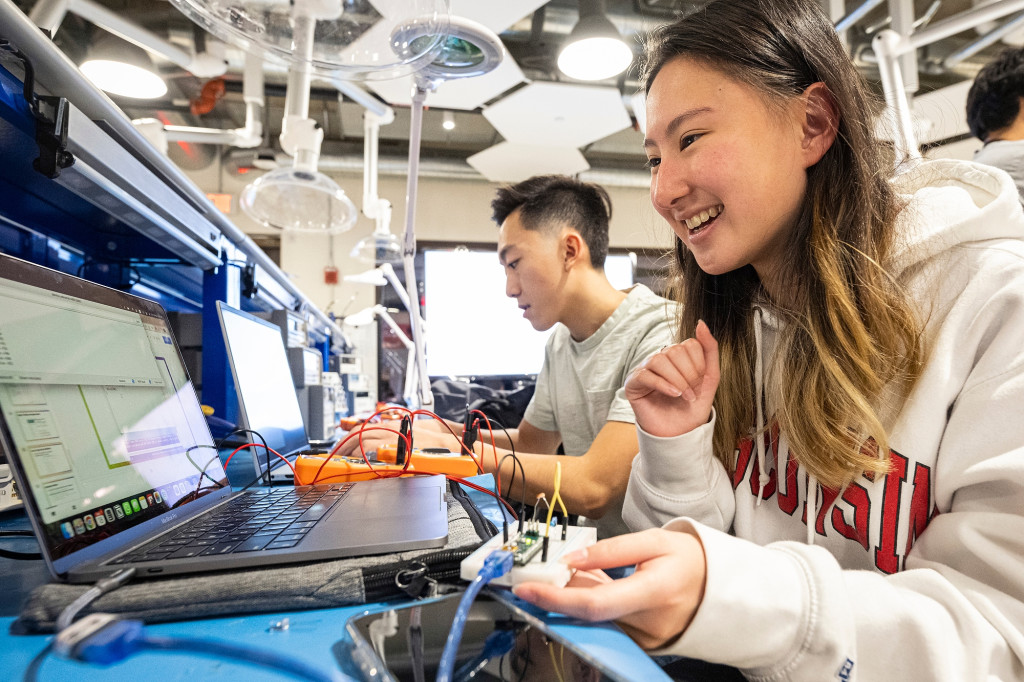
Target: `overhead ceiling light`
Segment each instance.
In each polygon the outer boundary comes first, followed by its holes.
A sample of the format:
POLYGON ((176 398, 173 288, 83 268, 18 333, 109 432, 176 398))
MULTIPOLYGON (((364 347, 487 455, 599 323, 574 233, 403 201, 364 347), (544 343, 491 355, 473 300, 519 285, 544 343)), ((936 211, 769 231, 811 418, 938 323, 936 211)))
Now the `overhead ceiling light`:
POLYGON ((108 33, 103 33, 89 51, 87 59, 80 67, 81 72, 95 85, 110 94, 140 99, 154 99, 167 94, 167 86, 160 76, 156 74, 150 55, 143 49, 108 33))
POLYGON ((571 32, 558 58, 557 64, 561 72, 570 78, 587 81, 602 80, 616 76, 628 68, 633 58, 632 50, 605 14, 603 0, 579 0, 579 20, 571 32))
POLYGON ((444 130, 451 131, 456 127, 453 112, 449 111, 445 111, 443 113, 442 126, 444 130))

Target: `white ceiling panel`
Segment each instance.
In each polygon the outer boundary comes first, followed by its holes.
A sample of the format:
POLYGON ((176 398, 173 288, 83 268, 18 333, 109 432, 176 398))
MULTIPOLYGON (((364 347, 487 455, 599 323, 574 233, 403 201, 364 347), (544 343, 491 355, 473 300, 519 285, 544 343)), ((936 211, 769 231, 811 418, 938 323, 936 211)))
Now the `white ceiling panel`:
POLYGON ((630 126, 632 122, 617 88, 579 85, 549 82, 534 82, 484 109, 482 113, 507 141, 520 144, 555 145, 566 147, 579 147, 601 139, 630 126))
POLYGON ((590 169, 589 164, 580 151, 574 147, 519 144, 503 142, 467 158, 468 164, 492 182, 517 182, 535 175, 546 174, 562 174, 571 175, 590 169))

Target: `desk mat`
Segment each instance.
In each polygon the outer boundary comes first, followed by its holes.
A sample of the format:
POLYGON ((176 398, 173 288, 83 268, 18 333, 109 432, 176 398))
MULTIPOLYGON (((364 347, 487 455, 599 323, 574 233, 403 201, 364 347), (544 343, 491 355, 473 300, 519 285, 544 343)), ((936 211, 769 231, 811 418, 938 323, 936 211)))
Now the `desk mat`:
MULTIPOLYGON (((84 609, 77 617, 93 612, 109 613, 150 623, 167 622, 219 616, 328 608, 374 602, 397 597, 422 596, 432 582, 458 582, 460 561, 497 532, 494 525, 484 517, 459 485, 450 482, 448 500, 449 539, 445 547, 265 568, 218 572, 132 582, 101 596, 84 609), (396 576, 405 587, 396 584, 396 576)), ((20 616, 11 626, 11 634, 34 634, 51 632, 61 611, 92 586, 52 582, 34 589, 22 607, 20 616)))

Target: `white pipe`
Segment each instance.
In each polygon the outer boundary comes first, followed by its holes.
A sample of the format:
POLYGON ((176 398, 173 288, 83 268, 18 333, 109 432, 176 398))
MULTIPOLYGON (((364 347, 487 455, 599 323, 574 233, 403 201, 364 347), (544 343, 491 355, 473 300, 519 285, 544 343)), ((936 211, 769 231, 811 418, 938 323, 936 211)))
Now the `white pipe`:
POLYGON ((864 3, 841 19, 836 24, 836 30, 841 33, 852 27, 872 10, 885 0, 866 0, 864 3))
POLYGON ((957 51, 949 55, 941 62, 941 66, 946 69, 952 69, 961 62, 1021 27, 1024 23, 1024 11, 1005 23, 957 51))
POLYGON ((254 148, 260 146, 263 134, 262 119, 264 100, 264 81, 262 67, 263 59, 259 54, 247 53, 243 76, 243 98, 245 102, 246 112, 245 124, 242 128, 225 130, 186 126, 164 125, 166 140, 211 144, 222 144, 242 148, 254 148))
POLYGON ((897 51, 904 40, 899 34, 889 28, 878 33, 872 41, 872 46, 879 59, 879 71, 887 104, 887 111, 892 118, 895 145, 898 162, 904 158, 922 158, 913 129, 911 113, 908 99, 904 88, 901 71, 897 58, 897 51))
POLYGON ((433 405, 433 398, 426 369, 424 329, 420 311, 414 261, 416 249, 414 229, 423 110, 427 86, 417 79, 411 102, 411 113, 408 174, 407 182, 405 228, 403 236, 403 255, 406 289, 409 299, 409 311, 415 351, 416 368, 419 381, 419 408, 431 409, 433 405))
POLYGON ((38 0, 33 7, 28 16, 31 21, 42 30, 49 32, 51 38, 55 35, 67 12, 71 0, 38 0))
POLYGON ((395 116, 394 111, 391 107, 377 99, 368 92, 352 82, 337 78, 330 78, 325 81, 341 93, 377 116, 381 119, 380 124, 385 125, 392 123, 395 116))
POLYGON ((397 278, 395 271, 390 263, 385 263, 378 267, 380 271, 395 290, 405 309, 411 311, 412 307, 410 301, 408 293, 405 289, 402 284, 397 278))
POLYGON ((931 26, 908 37, 907 41, 899 46, 897 56, 933 43, 961 32, 978 26, 986 22, 998 19, 1008 14, 1024 9, 1024 0, 1001 0, 990 4, 965 11, 931 26))

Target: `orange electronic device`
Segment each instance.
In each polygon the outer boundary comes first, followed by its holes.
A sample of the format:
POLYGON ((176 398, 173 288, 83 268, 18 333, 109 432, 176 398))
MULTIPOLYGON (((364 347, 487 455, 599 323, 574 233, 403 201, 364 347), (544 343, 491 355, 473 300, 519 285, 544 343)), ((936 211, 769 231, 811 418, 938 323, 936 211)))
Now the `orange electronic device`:
POLYGON ((351 457, 334 456, 325 464, 326 455, 300 455, 295 462, 295 485, 307 485, 315 483, 331 483, 346 482, 379 478, 374 472, 382 473, 389 472, 400 472, 404 467, 397 465, 384 463, 374 464, 372 468, 361 458, 351 457))
MULTIPOLYGON (((474 460, 469 455, 462 455, 445 450, 437 450, 413 448, 410 467, 429 472, 465 477, 477 475, 479 471, 474 460)), ((382 444, 377 447, 376 458, 382 462, 397 466, 397 444, 382 444)))

